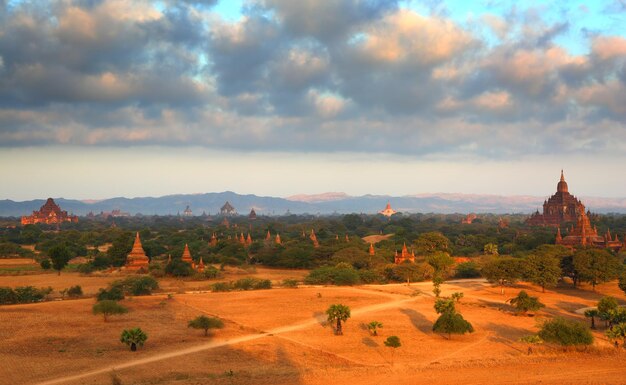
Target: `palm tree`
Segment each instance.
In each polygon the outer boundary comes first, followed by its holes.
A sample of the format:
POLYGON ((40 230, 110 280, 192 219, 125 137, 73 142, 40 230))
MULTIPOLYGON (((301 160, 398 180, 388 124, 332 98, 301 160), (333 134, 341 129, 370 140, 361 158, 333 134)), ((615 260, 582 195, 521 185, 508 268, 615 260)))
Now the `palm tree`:
POLYGON ((349 317, 350 319, 350 309, 348 306, 340 304, 333 304, 327 309, 326 313, 328 317, 327 319, 330 324, 336 321, 336 325, 335 332, 336 335, 343 335, 342 326, 341 322, 346 322, 349 317))
POLYGON ((137 327, 137 328, 123 330, 120 341, 130 346, 131 351, 136 351, 137 345, 142 346, 148 337, 146 333, 144 333, 141 329, 137 327))
POLYGON ((209 317, 202 315, 188 322, 188 327, 196 329, 204 329, 205 333, 205 336, 208 336, 208 329, 220 329, 224 327, 223 322, 219 318, 213 317, 209 317))
POLYGON ((585 311, 584 313, 585 317, 590 318, 591 318, 591 329, 596 329, 595 322, 595 317, 598 317, 600 314, 598 310, 594 308, 595 309, 590 309, 585 311))
POLYGON ((373 321, 366 325, 368 329, 372 335, 373 336, 377 336, 377 329, 382 328, 383 326, 383 324, 377 321, 373 321))

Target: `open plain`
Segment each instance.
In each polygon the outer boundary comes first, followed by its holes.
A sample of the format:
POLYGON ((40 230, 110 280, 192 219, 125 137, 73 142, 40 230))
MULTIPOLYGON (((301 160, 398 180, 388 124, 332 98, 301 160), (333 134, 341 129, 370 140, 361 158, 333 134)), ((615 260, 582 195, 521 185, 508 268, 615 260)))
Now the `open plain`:
MULTIPOLYGON (((93 298, 7 306, 0 308, 0 361, 0 384, 112 384, 115 378, 123 384, 313 384, 453 383, 476 384, 491 382, 510 384, 542 383, 547 384, 621 384, 626 376, 626 355, 622 349, 615 349, 603 335, 603 326, 594 332, 596 344, 584 350, 569 350, 547 345, 531 346, 518 339, 537 332, 541 318, 562 316, 588 322, 575 310, 594 305, 602 295, 609 294, 623 300, 614 283, 601 285, 593 292, 586 286, 576 290, 566 285, 541 293, 540 288, 525 283, 507 288, 505 294, 482 280, 457 280, 443 284, 443 296, 460 291, 465 294, 457 309, 474 325, 475 333, 449 339, 431 331, 436 316, 431 283, 329 287, 317 286, 223 293, 192 293, 128 298, 121 302, 131 310, 128 314, 111 317, 108 322, 91 313, 93 298), (547 306, 533 316, 516 316, 506 301, 522 288, 539 297, 547 306), (350 306, 353 316, 346 322, 343 336, 335 336, 325 321, 324 311, 334 302, 350 306), (144 346, 134 353, 118 341, 121 329, 140 326, 150 336, 144 346), (226 326, 204 338, 202 331, 187 328, 187 321, 201 314, 221 317, 226 326), (385 338, 392 335, 399 336, 403 345, 395 351, 383 345, 385 338), (384 323, 378 336, 371 336, 364 324, 374 320, 384 323)), ((57 275, 15 277, 29 279, 48 277, 58 281, 57 275)), ((63 274, 69 285, 77 276, 63 274)), ((5 281, 14 277, 2 277, 3 284, 14 284, 5 281)))

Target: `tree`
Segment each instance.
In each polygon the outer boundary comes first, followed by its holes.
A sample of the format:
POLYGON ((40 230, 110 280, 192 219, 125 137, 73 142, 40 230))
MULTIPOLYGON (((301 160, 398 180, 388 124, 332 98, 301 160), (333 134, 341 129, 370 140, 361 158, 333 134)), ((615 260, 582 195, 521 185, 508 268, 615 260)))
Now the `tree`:
POLYGON ((589 309, 584 312, 585 317, 590 318, 591 320, 591 329, 596 329, 595 322, 595 317, 598 317, 600 313, 599 312, 597 309, 589 309))
POLYGON ((431 254, 438 251, 446 253, 450 251, 450 241, 440 232, 427 232, 420 235, 414 242, 416 249, 419 254, 431 254))
POLYGON ((438 276, 434 276, 433 279, 433 292, 438 299, 441 293, 441 289, 440 287, 443 282, 444 281, 442 277, 438 276))
POLYGON ((540 302, 537 297, 529 296, 526 291, 522 290, 516 297, 508 300, 508 302, 517 309, 517 311, 523 314, 527 313, 529 311, 536 311, 546 306, 540 302))
POLYGON ((136 351, 137 345, 142 346, 148 338, 147 334, 142 331, 139 327, 131 329, 125 329, 121 334, 120 341, 130 346, 131 351, 136 351))
POLYGON ((484 255, 499 255, 498 249, 498 245, 493 243, 488 243, 484 245, 483 251, 484 255))
POLYGON ((450 339, 452 334, 460 334, 471 333, 474 331, 473 327, 469 322, 465 320, 461 314, 454 311, 449 311, 442 313, 436 321, 433 326, 433 331, 439 333, 448 334, 448 339, 450 339))
POLYGON ((71 258, 70 252, 65 245, 57 245, 48 250, 48 255, 52 263, 52 267, 58 272, 58 275, 60 275, 61 270, 66 266, 71 258))
POLYGON ((407 261, 403 263, 395 266, 394 265, 393 271, 394 275, 407 282, 409 286, 411 281, 422 281, 428 278, 433 276, 434 269, 428 264, 422 263, 412 263, 407 261))
POLYGON ((599 318, 603 320, 609 327, 612 320, 612 313, 616 311, 620 307, 615 297, 610 296, 606 296, 601 298, 597 305, 597 309, 599 314, 599 318))
POLYGON ((109 315, 116 315, 128 313, 128 309, 120 304, 113 300, 103 300, 98 302, 93 306, 92 310, 94 315, 102 314, 106 323, 109 315))
POLYGON ((562 275, 562 272, 560 262, 557 258, 547 255, 536 254, 532 254, 525 257, 524 265, 526 278, 531 282, 542 287, 542 292, 545 292, 545 287, 555 287, 562 275))
POLYGON ((449 299, 446 298, 442 299, 437 299, 435 302, 434 307, 437 314, 442 314, 446 312, 454 312, 456 311, 454 301, 453 299, 449 299))
POLYGON ((544 322, 539 333, 539 337, 546 342, 556 343, 563 346, 591 345, 593 342, 593 336, 590 331, 585 325, 579 322, 558 317, 554 319, 544 322))
POLYGON ((395 350, 401 346, 401 342, 398 336, 390 336, 384 341, 384 345, 388 347, 392 348, 392 358, 391 362, 393 366, 395 350))
POLYGON ((581 281, 591 283, 594 292, 597 284, 609 281, 617 277, 620 271, 620 264, 618 258, 614 256, 609 252, 605 250, 595 249, 581 249, 574 254, 573 259, 573 265, 578 274, 581 281))
POLYGON ((521 271, 520 260, 509 257, 500 258, 502 257, 498 257, 490 260, 483 266, 481 273, 489 282, 496 283, 501 287, 501 294, 504 294, 504 286, 514 284, 521 276, 521 271))
POLYGON ((327 316, 327 321, 330 323, 336 322, 335 335, 343 335, 342 326, 342 322, 346 322, 349 317, 350 319, 350 309, 348 306, 340 304, 333 304, 328 308, 326 312, 327 316))
POLYGON ((453 301, 458 302, 464 297, 464 294, 461 292, 453 292, 450 297, 453 301))
POLYGON ((377 329, 382 328, 383 328, 383 324, 377 321, 373 321, 367 324, 368 331, 369 330, 372 336, 377 336, 377 329))
POLYGON ((188 327, 196 329, 204 329, 205 333, 204 335, 208 337, 208 329, 220 329, 224 327, 223 321, 218 318, 214 317, 209 317, 202 315, 188 322, 188 327))
MULTIPOLYGON (((626 322, 622 322, 614 325, 609 329, 605 332, 605 335, 611 340, 613 340, 618 341, 616 340, 622 339, 623 343, 623 347, 626 348, 626 322)), ((616 341, 616 346, 617 346, 617 342, 616 341)))
POLYGON ((454 259, 446 252, 437 251, 430 254, 427 258, 427 262, 433 267, 434 271, 434 275, 439 277, 446 278, 450 274, 452 266, 454 265, 454 259))

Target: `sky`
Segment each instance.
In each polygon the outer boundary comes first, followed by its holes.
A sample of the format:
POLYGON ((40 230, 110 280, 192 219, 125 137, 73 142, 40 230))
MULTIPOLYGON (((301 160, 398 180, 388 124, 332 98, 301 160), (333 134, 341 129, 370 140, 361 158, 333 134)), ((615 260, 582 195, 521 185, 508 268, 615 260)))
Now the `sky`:
POLYGON ((626 180, 621 173, 626 160, 626 0, 583 1, 293 0, 94 0, 0 1, 0 199, 24 200, 49 197, 92 199, 226 191, 273 196, 339 191, 354 195, 372 194, 403 195, 439 192, 545 196, 553 193, 563 167, 572 192, 579 196, 626 197, 626 180))

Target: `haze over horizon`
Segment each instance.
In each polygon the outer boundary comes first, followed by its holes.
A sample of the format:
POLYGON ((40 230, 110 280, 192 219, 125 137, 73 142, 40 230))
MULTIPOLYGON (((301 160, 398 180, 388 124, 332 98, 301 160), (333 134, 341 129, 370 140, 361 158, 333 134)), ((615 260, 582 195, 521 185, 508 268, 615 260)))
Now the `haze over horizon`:
POLYGON ((553 193, 562 168, 574 196, 625 197, 626 179, 621 176, 621 167, 626 161, 626 4, 623 0, 509 3, 486 1, 281 0, 193 1, 108 0, 0 1, 0 199, 26 200, 51 196, 78 199, 97 199, 227 191, 281 197, 339 191, 352 195, 374 194, 398 196, 437 192, 475 194, 548 196, 553 193))

